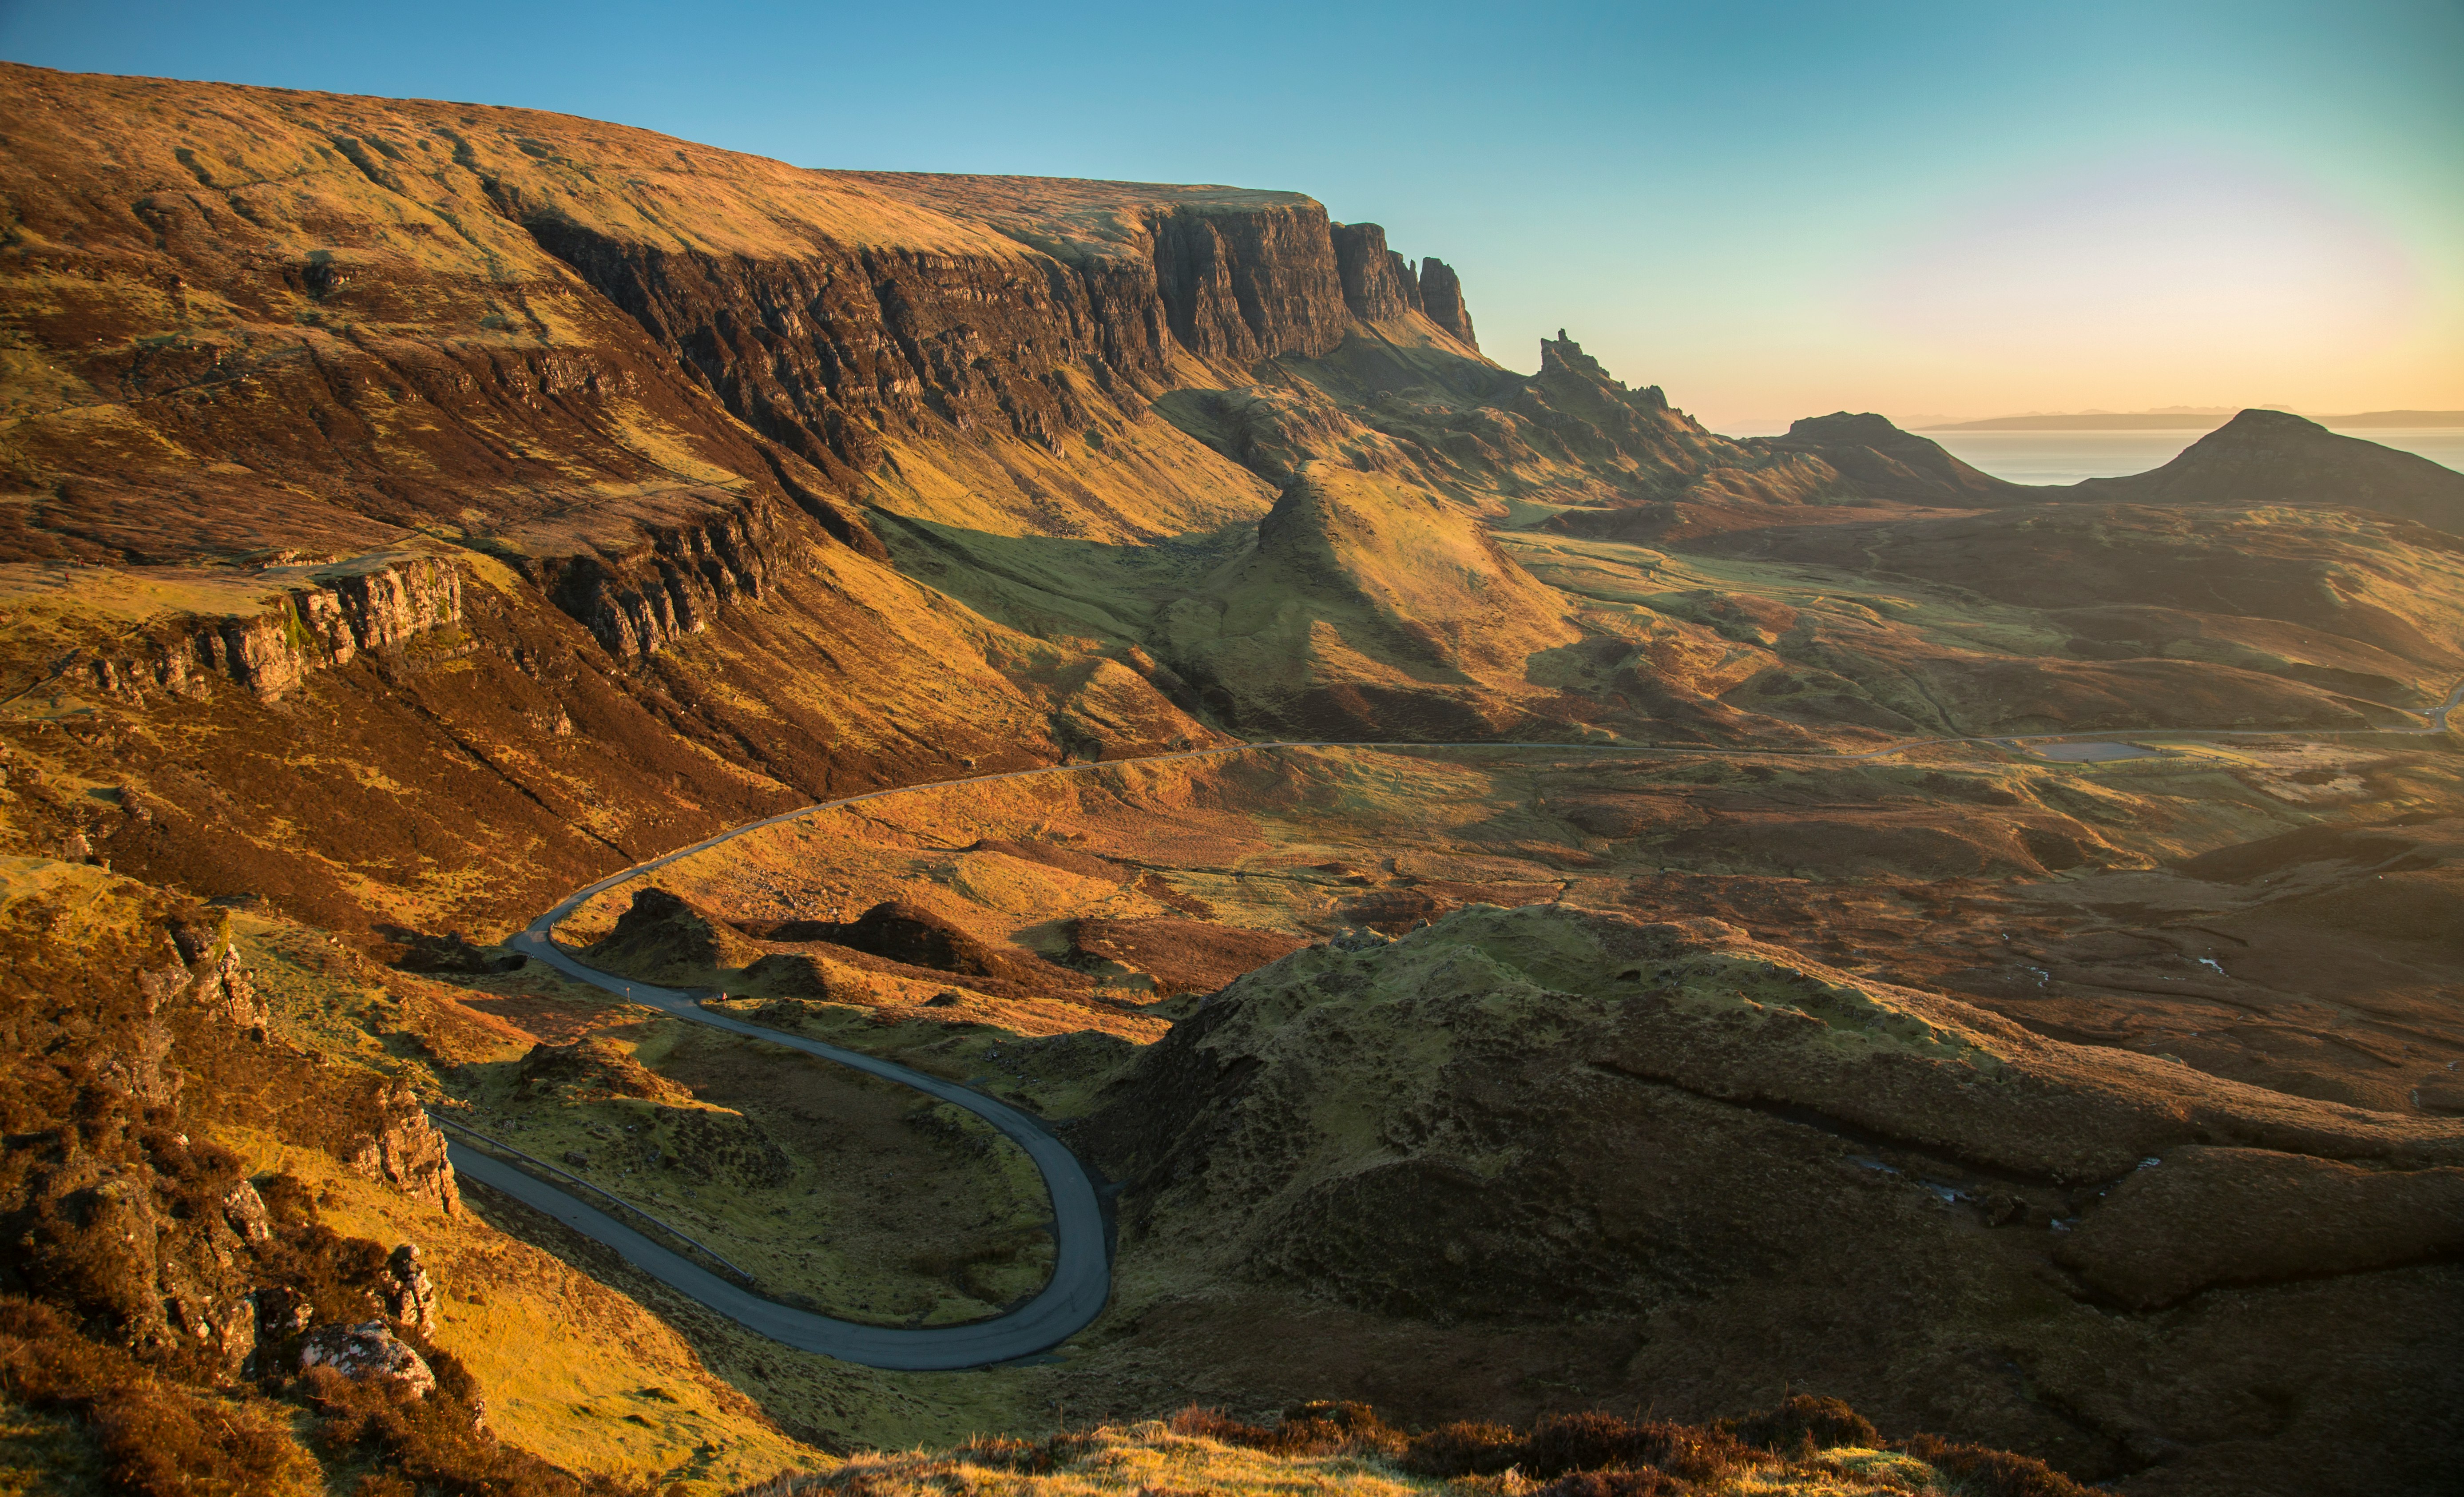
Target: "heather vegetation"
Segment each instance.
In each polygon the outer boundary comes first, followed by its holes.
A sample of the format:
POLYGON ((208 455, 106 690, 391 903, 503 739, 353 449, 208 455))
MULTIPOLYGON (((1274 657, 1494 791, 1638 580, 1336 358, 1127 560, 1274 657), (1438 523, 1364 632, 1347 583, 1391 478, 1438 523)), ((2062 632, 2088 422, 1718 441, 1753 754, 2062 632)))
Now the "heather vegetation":
POLYGON ((2001 481, 1874 414, 1811 416, 1780 437, 1727 438, 1556 335, 1527 375, 1482 349, 1455 271, 1292 191, 804 169, 568 116, 0 67, 0 1490, 469 1496, 783 1493, 1929 1493, 2068 1497, 2081 1481, 2165 1497, 2387 1497, 2453 1486, 2464 1315, 2464 760, 2442 715, 2464 662, 2464 475, 2261 412, 2230 422, 2159 473, 2052 492, 2001 481), (916 1345, 913 1332, 992 1365, 896 1372, 803 1349, 916 1345), (583 902, 555 934, 584 970, 515 935, 575 890, 707 841, 583 902), (970 1090, 936 1096, 793 1048, 814 1040, 970 1090), (999 1316, 1072 1285, 1066 1339, 999 1316), (638 1241, 779 1304, 720 1294, 638 1241))
POLYGON ((1527 1428, 1459 1422, 1418 1433, 1395 1428, 1362 1403, 1312 1402, 1295 1406, 1270 1426, 1243 1422, 1211 1409, 1189 1408, 1162 1421, 1056 1434, 1041 1441, 980 1438, 950 1451, 859 1458, 827 1475, 779 1479, 743 1497, 923 1497, 964 1492, 1016 1493, 1020 1497, 1076 1497, 1113 1492, 1204 1491, 1242 1494, 1340 1492, 1375 1497, 1422 1490, 1533 1497, 1823 1497, 1857 1492, 1937 1493, 1947 1497, 2080 1497, 2087 1489, 2035 1460, 1923 1436, 1894 1443, 1839 1400, 1800 1395, 1748 1418, 1697 1426, 1595 1412, 1545 1418, 1527 1428))

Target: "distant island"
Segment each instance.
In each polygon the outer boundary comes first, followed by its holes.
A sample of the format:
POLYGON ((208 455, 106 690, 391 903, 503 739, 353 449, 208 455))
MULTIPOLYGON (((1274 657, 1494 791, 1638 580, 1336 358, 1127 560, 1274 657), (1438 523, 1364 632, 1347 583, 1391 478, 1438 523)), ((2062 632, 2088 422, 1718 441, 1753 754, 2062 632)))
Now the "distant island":
MULTIPOLYGON (((2235 412, 2228 409, 2215 411, 2173 409, 2129 413, 2091 412, 2019 415, 1956 423, 1935 423, 1915 429, 1929 431, 2070 431, 2174 429, 2207 431, 2221 428, 2235 412)), ((2343 414, 2314 414, 2306 418, 2332 429, 2409 429, 2464 427, 2464 410, 2388 410, 2343 414)))

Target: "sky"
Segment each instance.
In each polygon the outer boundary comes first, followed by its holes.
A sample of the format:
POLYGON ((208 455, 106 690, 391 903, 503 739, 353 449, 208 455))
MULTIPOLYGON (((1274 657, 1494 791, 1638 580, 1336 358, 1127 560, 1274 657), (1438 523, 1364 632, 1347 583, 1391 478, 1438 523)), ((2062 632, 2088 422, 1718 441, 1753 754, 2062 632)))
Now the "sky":
POLYGON ((1878 410, 1903 421, 2057 410, 2274 405, 2311 412, 2464 407, 2464 0, 2005 3, 1445 4, 989 5, 487 0, 338 8, 326 0, 0 0, 0 57, 57 68, 520 105, 605 119, 807 165, 1215 183, 1306 191, 1341 221, 1382 223, 1394 248, 1454 265, 1489 357, 1524 371, 1561 326, 1630 385, 1655 384, 1721 430, 1758 431, 1830 409, 1878 410))

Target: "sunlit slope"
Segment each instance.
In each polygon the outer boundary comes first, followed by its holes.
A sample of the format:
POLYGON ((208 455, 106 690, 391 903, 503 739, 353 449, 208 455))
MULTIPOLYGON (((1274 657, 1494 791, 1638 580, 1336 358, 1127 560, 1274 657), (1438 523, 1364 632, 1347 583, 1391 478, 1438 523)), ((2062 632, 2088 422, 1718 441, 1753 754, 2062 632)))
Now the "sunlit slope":
POLYGON ((1380 477, 1314 463, 1289 487, 1259 529, 1256 547, 1207 581, 1198 595, 1171 606, 1159 623, 1164 657, 1246 723, 1329 736, 1411 737, 1449 737, 1500 730, 1547 693, 1524 681, 1529 657, 1578 638, 1562 601, 1500 552, 1468 511, 1380 477))

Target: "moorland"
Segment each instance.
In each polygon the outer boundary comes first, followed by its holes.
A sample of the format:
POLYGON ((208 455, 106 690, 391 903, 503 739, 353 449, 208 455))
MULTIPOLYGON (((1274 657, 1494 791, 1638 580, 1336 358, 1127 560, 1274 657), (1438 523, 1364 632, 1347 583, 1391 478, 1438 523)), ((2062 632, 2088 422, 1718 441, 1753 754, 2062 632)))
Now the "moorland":
POLYGON ((2453 1479, 2464 1288, 2464 824, 2450 711, 2464 681, 2464 474, 2276 411, 2246 410, 2150 473, 2045 490, 2000 481, 1874 414, 1809 415, 1782 437, 1726 438, 1556 336, 1528 376, 1483 350, 1458 274, 1293 191, 804 169, 610 124, 514 109, 6 69, 0 259, 0 995, 12 1045, 0 1083, 0 1466, 22 1490, 712 1493, 1174 1490, 2434 1492, 2453 1479), (985 1365, 912 1371, 783 1342, 665 1263, 870 1336, 998 1324, 1090 1262, 1104 1295, 1063 1337, 985 1365), (1098 1233, 1063 1210, 1064 1186, 1101 1197, 1098 1233))

